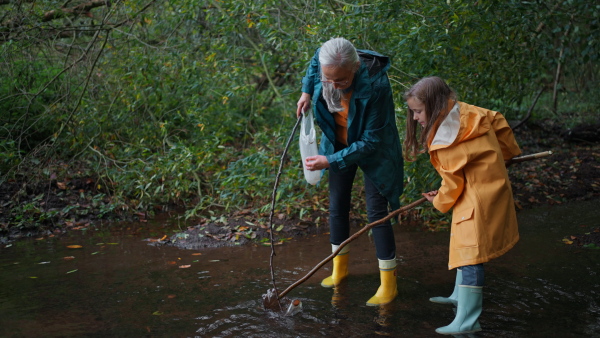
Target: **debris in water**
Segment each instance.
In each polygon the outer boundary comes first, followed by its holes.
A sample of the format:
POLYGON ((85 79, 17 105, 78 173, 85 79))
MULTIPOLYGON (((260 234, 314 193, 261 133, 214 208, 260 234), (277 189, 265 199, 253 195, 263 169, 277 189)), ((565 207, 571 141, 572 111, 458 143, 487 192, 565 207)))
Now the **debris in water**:
POLYGON ((289 305, 286 311, 285 316, 292 316, 301 311, 302 309, 302 303, 300 300, 296 299, 294 299, 289 305))

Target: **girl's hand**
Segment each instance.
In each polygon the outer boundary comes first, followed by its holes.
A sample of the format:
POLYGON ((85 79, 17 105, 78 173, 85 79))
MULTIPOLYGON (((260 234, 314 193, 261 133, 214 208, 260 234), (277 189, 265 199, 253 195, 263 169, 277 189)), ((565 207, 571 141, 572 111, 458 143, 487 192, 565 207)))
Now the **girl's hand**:
POLYGON ((434 197, 438 194, 438 190, 434 190, 426 193, 422 193, 422 194, 429 202, 433 202, 434 197))
POLYGON ((298 117, 299 119, 303 112, 309 111, 307 110, 310 109, 311 99, 311 95, 307 93, 302 93, 301 97, 297 103, 297 119, 298 117))
POLYGON ((329 168, 329 162, 328 162, 326 157, 322 155, 318 155, 314 156, 306 157, 305 162, 305 167, 307 170, 314 171, 329 168))

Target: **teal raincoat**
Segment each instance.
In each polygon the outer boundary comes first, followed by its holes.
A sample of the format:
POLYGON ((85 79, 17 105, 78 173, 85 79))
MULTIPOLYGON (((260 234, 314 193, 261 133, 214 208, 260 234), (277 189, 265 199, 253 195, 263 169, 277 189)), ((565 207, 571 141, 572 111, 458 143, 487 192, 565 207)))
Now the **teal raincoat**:
POLYGON ((320 63, 318 58, 319 48, 313 57, 302 81, 302 91, 311 95, 313 108, 316 120, 322 131, 319 154, 326 156, 330 166, 329 170, 336 172, 344 172, 349 165, 357 164, 368 178, 375 184, 381 194, 385 196, 393 210, 400 208, 399 198, 403 191, 403 164, 402 151, 396 124, 394 106, 391 87, 387 74, 390 64, 389 58, 373 51, 358 50, 361 65, 354 78, 352 86, 353 92, 349 107, 348 118, 348 147, 334 153, 334 146, 336 141, 334 116, 329 111, 321 93, 322 88, 320 63))

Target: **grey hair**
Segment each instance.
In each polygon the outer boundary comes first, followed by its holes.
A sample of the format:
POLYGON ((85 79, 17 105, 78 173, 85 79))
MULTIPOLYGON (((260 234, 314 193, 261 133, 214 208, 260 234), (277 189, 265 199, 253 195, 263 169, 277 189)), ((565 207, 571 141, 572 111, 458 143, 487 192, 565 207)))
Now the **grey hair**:
MULTIPOLYGON (((319 61, 322 67, 333 67, 350 68, 353 72, 357 70, 359 63, 359 57, 355 47, 351 42, 343 38, 334 38, 324 43, 321 47, 319 54, 319 61)), ((323 83, 323 96, 331 113, 339 112, 344 110, 341 101, 343 94, 343 90, 335 89, 332 84, 323 83)), ((321 80, 325 80, 323 75, 321 72, 321 80)))
POLYGON ((328 67, 332 66, 339 67, 350 67, 354 70, 359 61, 359 57, 355 47, 351 42, 343 38, 334 38, 324 43, 321 47, 319 54, 319 61, 322 67, 328 67))

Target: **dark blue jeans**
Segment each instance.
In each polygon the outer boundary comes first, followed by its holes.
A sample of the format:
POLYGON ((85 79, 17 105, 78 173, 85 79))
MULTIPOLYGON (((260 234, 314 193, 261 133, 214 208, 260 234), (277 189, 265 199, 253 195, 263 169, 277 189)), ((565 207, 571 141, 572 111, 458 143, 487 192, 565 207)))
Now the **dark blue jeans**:
POLYGON ((462 281, 461 285, 476 286, 484 286, 484 269, 483 264, 478 264, 474 265, 471 265, 459 267, 462 271, 462 281))
MULTIPOLYGON (((329 169, 330 219, 329 217, 330 229, 330 242, 335 245, 339 245, 350 236, 349 215, 351 204, 352 185, 358 168, 357 164, 347 167, 347 172, 341 173, 335 173, 329 169)), ((376 248, 376 255, 379 260, 387 260, 394 259, 396 254, 395 240, 392 226, 390 220, 373 228, 372 233, 376 248)), ((368 221, 371 223, 380 219, 388 215, 388 202, 386 198, 380 194, 376 186, 364 175, 368 221)))

